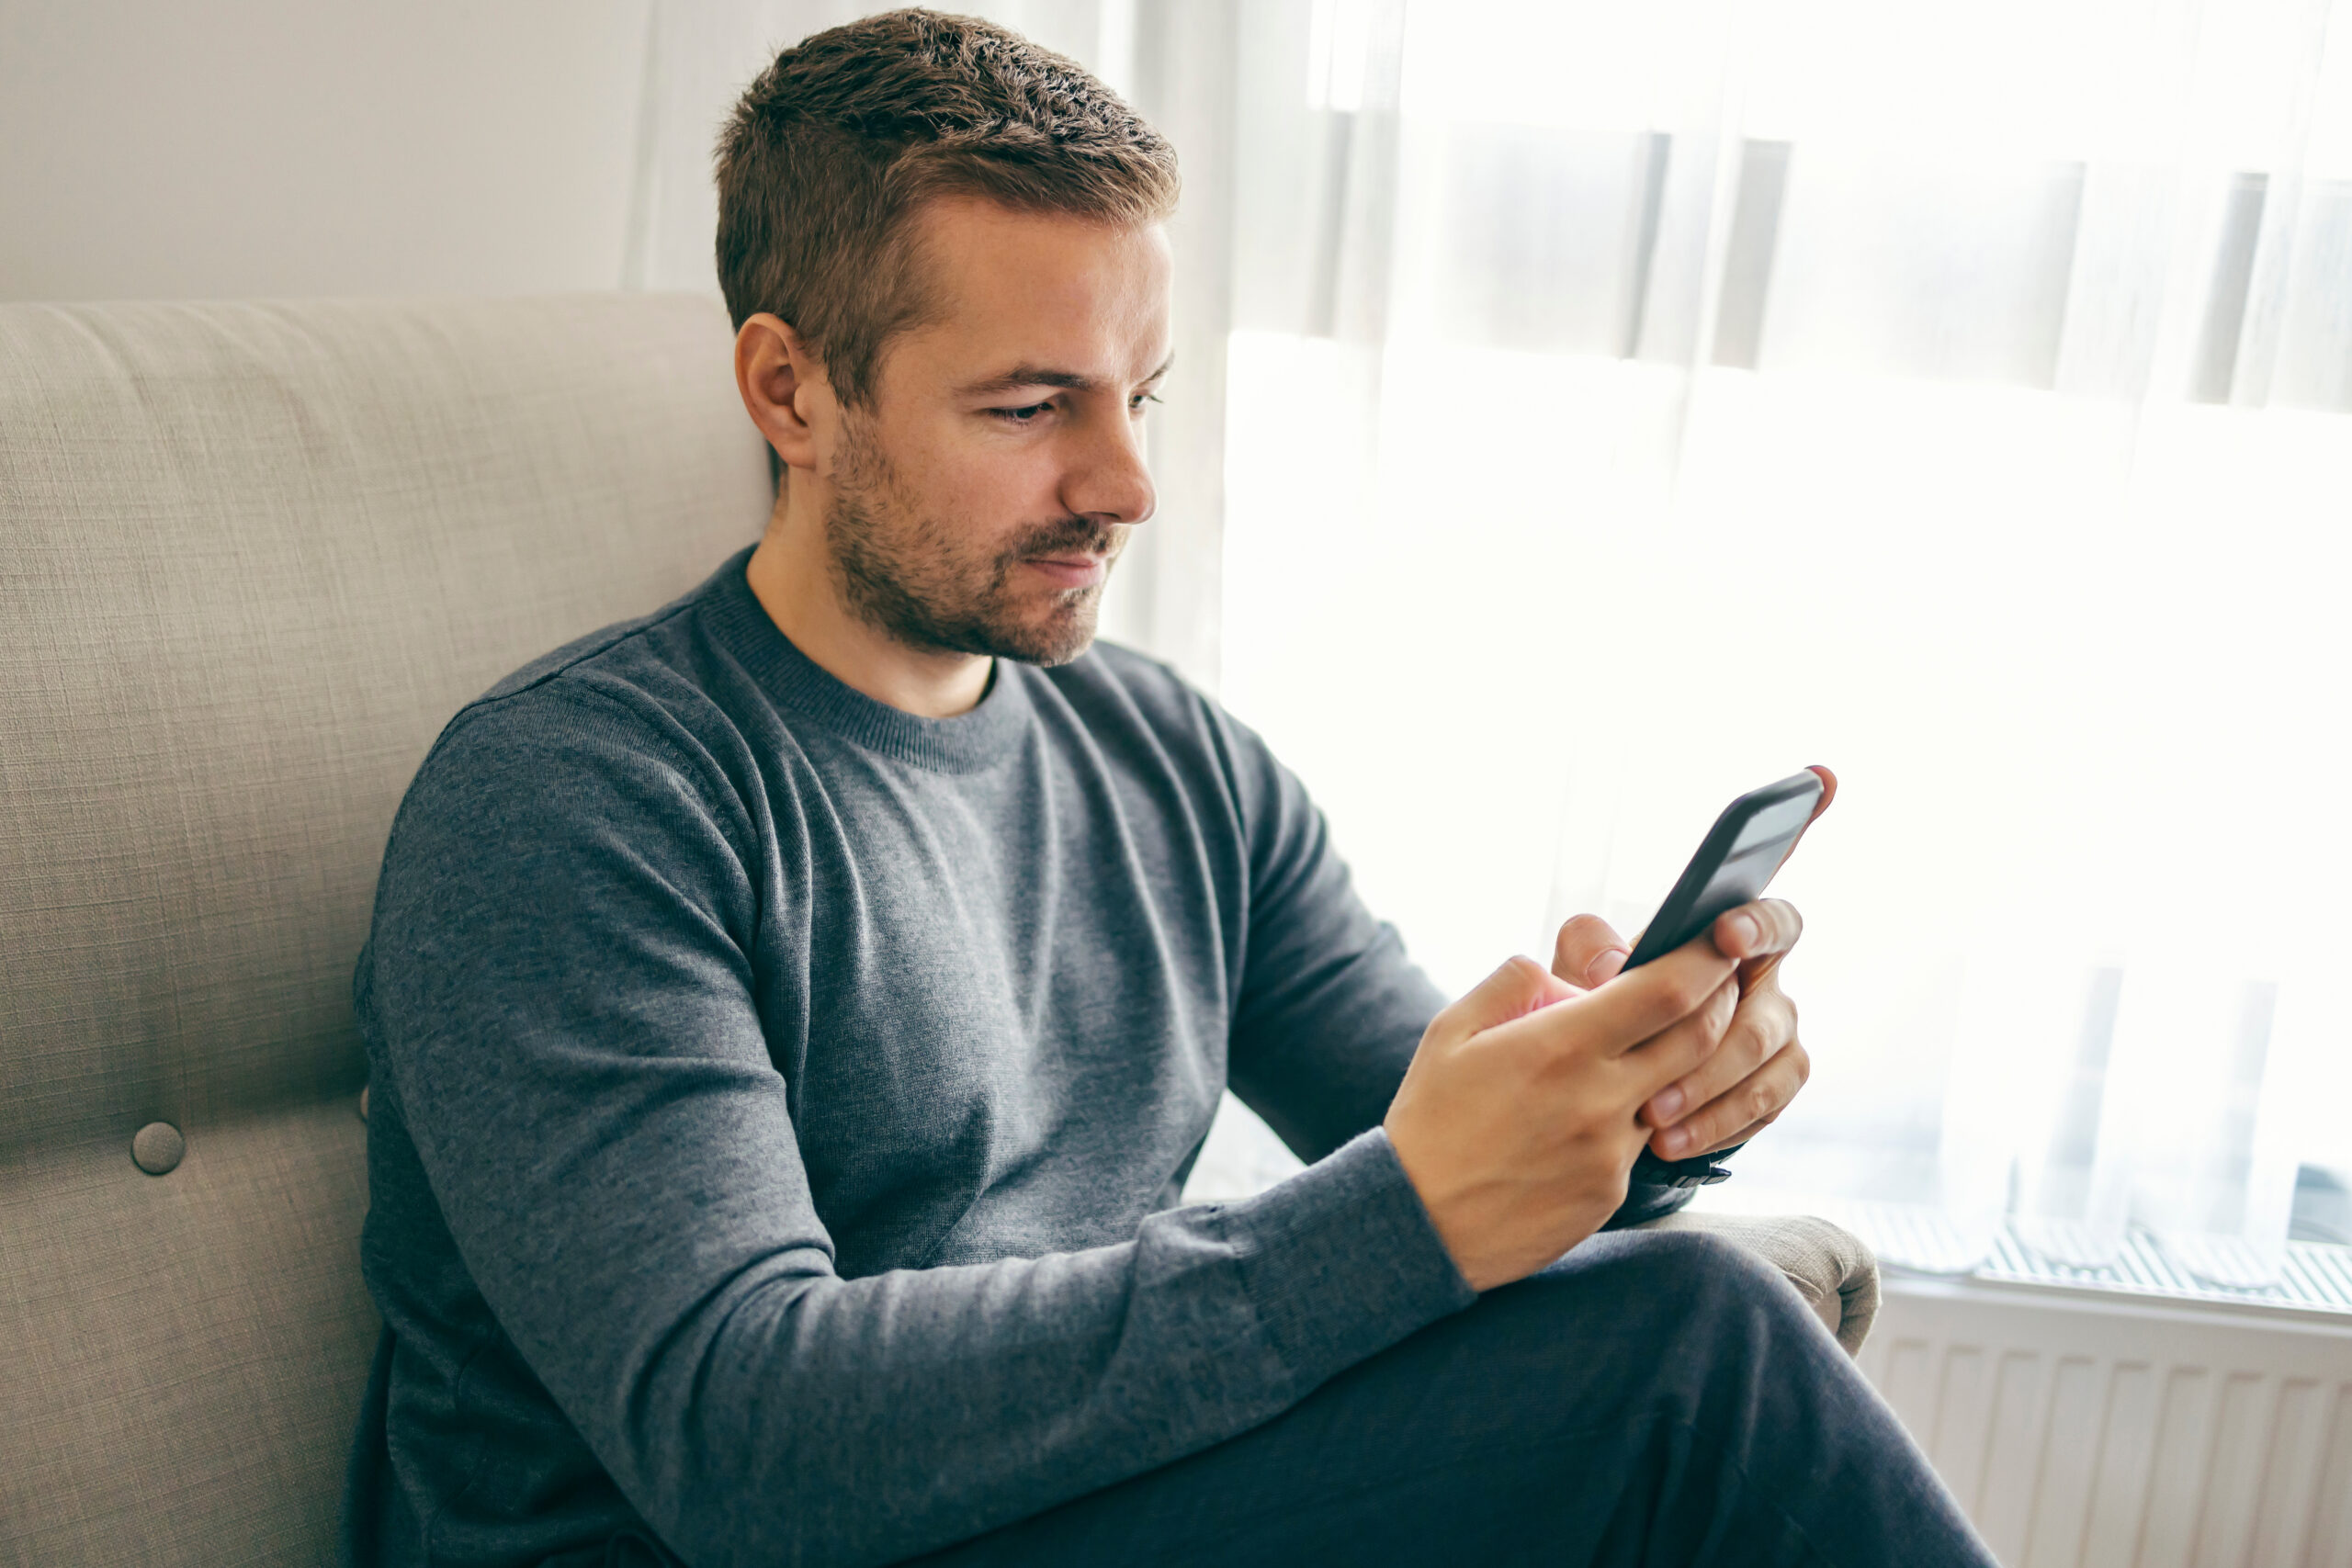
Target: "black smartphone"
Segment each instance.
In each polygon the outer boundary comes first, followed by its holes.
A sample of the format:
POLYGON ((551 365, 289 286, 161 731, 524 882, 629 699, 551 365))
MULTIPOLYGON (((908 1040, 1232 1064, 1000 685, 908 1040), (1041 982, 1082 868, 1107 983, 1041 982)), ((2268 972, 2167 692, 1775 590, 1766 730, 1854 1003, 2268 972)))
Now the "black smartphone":
MULTIPOLYGON (((1824 787, 1820 775, 1807 770, 1736 798, 1721 814, 1634 947, 1623 967, 1626 971, 1665 955, 1703 933, 1720 915, 1759 897, 1792 851, 1817 807, 1824 787)), ((1669 1162, 1644 1146, 1630 1174, 1633 1182, 1686 1188, 1719 1181, 1730 1174, 1713 1164, 1724 1151, 1669 1162)))

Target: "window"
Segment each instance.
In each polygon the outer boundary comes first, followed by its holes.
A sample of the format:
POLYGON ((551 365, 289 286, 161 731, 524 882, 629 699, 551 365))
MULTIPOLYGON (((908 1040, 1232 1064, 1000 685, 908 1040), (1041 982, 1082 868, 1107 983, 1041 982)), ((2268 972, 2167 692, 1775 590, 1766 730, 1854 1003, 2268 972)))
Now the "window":
POLYGON ((2352 1100, 2352 1032, 2336 1004, 2352 947, 2343 830, 2352 503, 2352 13, 2331 4, 1985 6, 1299 3, 1249 10, 1243 60, 1227 419, 1223 694, 1315 787, 1366 893, 1443 986, 1457 991, 1583 908, 1636 928, 1725 799, 1814 761, 1838 768, 1845 789, 1781 882, 1811 925, 1789 976, 1819 1069, 1797 1108, 1739 1161, 1756 1201, 1888 1204, 1873 1239, 1900 1262, 1968 1267, 2013 1223, 2052 1261, 2114 1257, 2132 1219, 2186 1271, 2228 1284, 2274 1277, 2301 1169, 2303 1234, 2324 1240, 2352 1146, 2335 1108, 2352 1100))

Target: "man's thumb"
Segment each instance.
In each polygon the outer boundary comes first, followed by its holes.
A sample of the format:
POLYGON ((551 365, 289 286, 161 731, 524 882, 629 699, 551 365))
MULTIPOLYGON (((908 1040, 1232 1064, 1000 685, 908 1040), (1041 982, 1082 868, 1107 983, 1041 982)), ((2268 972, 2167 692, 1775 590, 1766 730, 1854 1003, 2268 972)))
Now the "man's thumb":
POLYGON ((1515 954, 1480 983, 1447 1008, 1444 1014, 1459 1039, 1489 1029, 1554 1003, 1583 994, 1578 988, 1563 981, 1529 956, 1515 954))

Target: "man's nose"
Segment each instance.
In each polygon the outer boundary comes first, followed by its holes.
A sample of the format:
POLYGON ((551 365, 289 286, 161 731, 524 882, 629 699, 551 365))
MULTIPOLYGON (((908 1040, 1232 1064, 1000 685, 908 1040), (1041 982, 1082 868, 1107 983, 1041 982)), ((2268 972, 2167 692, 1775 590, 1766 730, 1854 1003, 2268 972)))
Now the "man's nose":
POLYGON ((1156 491, 1145 457, 1142 423, 1123 414, 1114 420, 1091 422, 1063 484, 1062 502, 1074 513, 1114 524, 1138 525, 1149 519, 1156 507, 1156 491))

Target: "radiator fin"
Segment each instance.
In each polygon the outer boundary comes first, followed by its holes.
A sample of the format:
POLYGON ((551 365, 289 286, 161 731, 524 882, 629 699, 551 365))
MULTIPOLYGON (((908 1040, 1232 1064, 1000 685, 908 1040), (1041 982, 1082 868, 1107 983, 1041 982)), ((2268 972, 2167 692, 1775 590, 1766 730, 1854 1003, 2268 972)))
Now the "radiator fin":
POLYGON ((2034 1568, 2352 1568, 2352 1326, 2317 1315, 2293 1321, 2276 1312, 2084 1301, 1983 1282, 1894 1279, 1862 1365, 2004 1563, 2034 1568))

